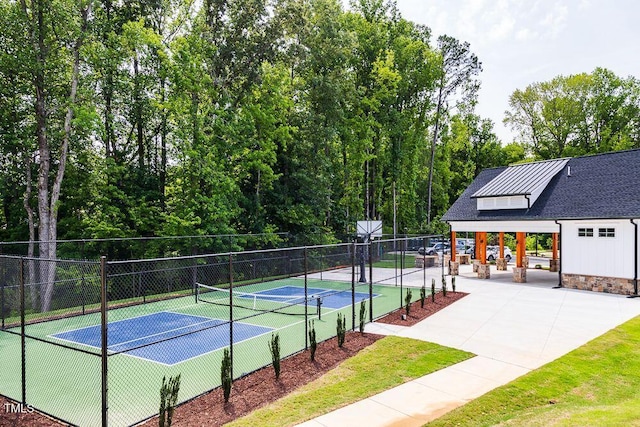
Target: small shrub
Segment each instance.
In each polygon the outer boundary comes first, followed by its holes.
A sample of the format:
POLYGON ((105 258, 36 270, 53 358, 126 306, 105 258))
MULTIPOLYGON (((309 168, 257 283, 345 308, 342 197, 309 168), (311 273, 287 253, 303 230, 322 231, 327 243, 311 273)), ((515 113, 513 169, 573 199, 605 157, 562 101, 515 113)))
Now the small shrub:
POLYGON ((337 325, 337 332, 338 346, 341 347, 343 346, 345 340, 346 330, 346 317, 342 316, 342 314, 338 312, 337 325))
POLYGON ((366 304, 364 298, 361 302, 360 306, 359 319, 359 331, 361 334, 364 333, 364 329, 366 317, 366 304))
POLYGON ((172 423, 172 420, 175 408, 177 402, 180 385, 180 373, 175 377, 170 377, 168 381, 166 381, 166 377, 163 377, 160 393, 159 426, 162 427, 170 427, 172 423))
POLYGON ((446 297, 447 287, 446 279, 445 276, 442 276, 442 291, 443 297, 446 297))
POLYGON ((313 320, 309 322, 309 332, 308 332, 310 344, 311 361, 315 361, 315 355, 317 348, 316 334, 314 321, 313 320))
POLYGON ((276 380, 278 380, 280 375, 280 345, 279 336, 276 332, 276 334, 272 334, 271 340, 269 346, 272 358, 272 364, 274 369, 275 375, 276 380))
POLYGON ((412 296, 412 292, 410 288, 408 288, 406 292, 405 299, 405 305, 406 315, 408 316, 410 312, 411 302, 412 296))
POLYGON ((435 280, 436 279, 432 278, 431 289, 431 294, 432 302, 436 303, 435 302, 435 296, 436 292, 435 287, 435 280))
POLYGON ((456 278, 457 277, 453 276, 451 281, 452 285, 452 292, 454 293, 456 292, 456 288, 455 281, 456 283, 456 278))
POLYGON ((426 296, 426 288, 424 284, 423 284, 420 290, 420 296, 421 308, 424 308, 426 296))
POLYGON ((221 381, 223 390, 224 400, 226 404, 229 400, 232 386, 231 363, 230 352, 228 348, 225 348, 223 352, 223 357, 221 365, 221 381))

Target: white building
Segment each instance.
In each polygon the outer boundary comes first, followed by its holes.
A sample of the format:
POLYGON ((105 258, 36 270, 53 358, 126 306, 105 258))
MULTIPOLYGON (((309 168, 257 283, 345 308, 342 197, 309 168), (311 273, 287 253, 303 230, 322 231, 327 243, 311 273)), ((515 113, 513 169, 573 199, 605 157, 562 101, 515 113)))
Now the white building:
MULTIPOLYGON (((475 232, 479 240, 478 247, 486 246, 486 232, 515 232, 518 243, 514 281, 526 281, 526 265, 523 265, 524 255, 525 233, 551 233, 558 237, 560 260, 551 262, 552 269, 559 272, 559 286, 632 295, 638 295, 638 275, 640 260, 638 225, 640 223, 640 149, 581 157, 558 159, 483 170, 442 218, 451 225, 453 239, 458 232, 475 232)), ((480 248, 480 277, 489 277, 489 268, 480 248)))

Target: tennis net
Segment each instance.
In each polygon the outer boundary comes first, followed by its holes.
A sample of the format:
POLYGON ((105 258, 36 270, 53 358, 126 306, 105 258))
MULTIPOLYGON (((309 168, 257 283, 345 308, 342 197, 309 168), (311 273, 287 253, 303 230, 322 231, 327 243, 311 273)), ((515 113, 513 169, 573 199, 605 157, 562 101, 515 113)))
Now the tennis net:
POLYGON ((311 315, 319 313, 321 304, 321 295, 304 295, 304 288, 300 288, 299 293, 284 295, 272 293, 267 290, 253 293, 214 287, 200 283, 196 283, 196 295, 197 301, 215 305, 239 307, 260 312, 270 312, 293 315, 311 315))

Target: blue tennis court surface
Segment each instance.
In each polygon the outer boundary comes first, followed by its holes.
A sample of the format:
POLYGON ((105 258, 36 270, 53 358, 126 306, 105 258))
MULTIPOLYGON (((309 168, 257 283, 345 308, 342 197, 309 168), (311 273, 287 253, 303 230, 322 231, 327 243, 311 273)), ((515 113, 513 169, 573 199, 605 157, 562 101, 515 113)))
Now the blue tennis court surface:
MULTIPOLYGON (((168 365, 173 365, 228 346, 230 329, 228 322, 223 320, 171 312, 160 312, 142 316, 108 323, 108 350, 168 365)), ((56 338, 67 341, 97 348, 101 348, 101 325, 96 325, 51 335, 56 338)), ((237 322, 233 324, 233 342, 237 343, 272 331, 272 328, 237 322)))
MULTIPOLYGON (((314 304, 313 299, 320 297, 322 306, 326 308, 336 309, 340 309, 351 305, 352 301, 352 295, 351 290, 344 290, 340 291, 336 290, 319 288, 313 288, 309 287, 307 290, 307 296, 311 299, 310 304, 314 304)), ((293 286, 281 286, 283 287, 274 288, 256 292, 252 294, 262 299, 282 301, 281 297, 286 296, 291 298, 291 302, 294 303, 299 299, 301 304, 304 303, 304 288, 293 286)), ((355 298, 356 302, 369 298, 369 293, 355 292, 355 298)), ((373 298, 379 295, 373 294, 373 298)))

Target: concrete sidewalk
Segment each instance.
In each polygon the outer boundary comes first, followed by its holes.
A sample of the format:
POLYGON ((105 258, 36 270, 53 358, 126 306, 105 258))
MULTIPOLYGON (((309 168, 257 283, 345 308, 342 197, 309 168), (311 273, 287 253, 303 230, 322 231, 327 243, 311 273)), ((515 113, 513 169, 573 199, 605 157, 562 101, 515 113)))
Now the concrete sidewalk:
POLYGON ((540 272, 542 285, 512 283, 497 275, 493 280, 480 280, 471 277, 469 266, 463 266, 462 275, 456 279, 457 290, 470 293, 466 297, 412 327, 400 327, 375 323, 366 326, 367 332, 414 338, 468 351, 478 355, 470 359, 301 424, 305 427, 365 425, 369 427, 384 426, 408 427, 420 426, 481 395, 553 360, 584 344, 611 329, 640 314, 640 299, 630 299, 622 296, 564 289, 553 289, 548 285, 555 280, 550 272, 540 272))

